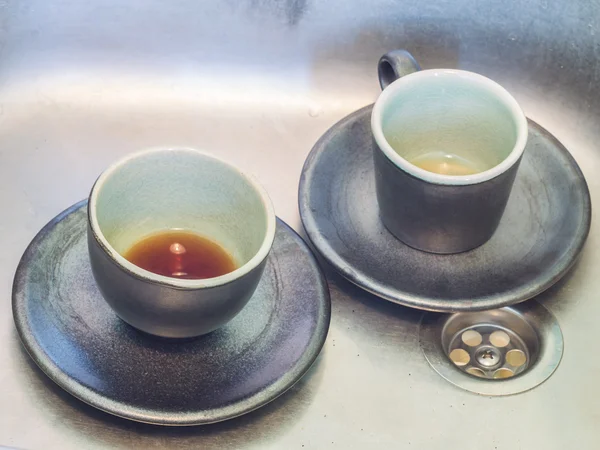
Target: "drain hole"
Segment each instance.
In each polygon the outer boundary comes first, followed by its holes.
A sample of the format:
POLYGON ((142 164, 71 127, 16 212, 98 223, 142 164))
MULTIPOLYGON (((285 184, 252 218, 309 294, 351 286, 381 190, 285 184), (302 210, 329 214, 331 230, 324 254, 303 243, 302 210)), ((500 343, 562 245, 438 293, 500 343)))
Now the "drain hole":
POLYGON ((511 370, 507 368, 500 368, 494 372, 493 377, 495 379, 502 379, 509 378, 513 376, 514 376, 514 372, 511 370))
POLYGON ((520 350, 514 349, 507 352, 506 357, 506 362, 510 365, 514 367, 520 367, 525 364, 527 359, 525 353, 520 350))
POLYGON ((465 366, 469 363, 470 359, 470 356, 468 352, 462 349, 456 349, 452 351, 451 351, 449 355, 450 359, 458 366, 465 366))
POLYGON ((498 347, 502 348, 508 346, 510 342, 510 338, 508 334, 503 331, 495 331, 489 336, 490 343, 496 347, 498 347))
POLYGON ((481 344, 483 339, 481 334, 474 330, 468 330, 463 333, 462 332, 461 338, 464 344, 468 346, 474 347, 479 345, 481 344))

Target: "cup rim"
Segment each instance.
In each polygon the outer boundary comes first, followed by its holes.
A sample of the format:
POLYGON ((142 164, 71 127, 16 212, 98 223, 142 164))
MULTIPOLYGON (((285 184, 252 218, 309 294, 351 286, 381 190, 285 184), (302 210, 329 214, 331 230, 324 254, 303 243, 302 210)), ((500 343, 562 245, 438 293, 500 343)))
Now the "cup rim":
POLYGON ((385 88, 375 103, 371 118, 371 127, 374 138, 378 146, 388 159, 395 165, 416 178, 435 184, 450 185, 468 185, 481 183, 494 178, 505 172, 517 163, 523 154, 527 142, 528 128, 527 120, 523 111, 517 102, 507 90, 494 81, 482 75, 469 71, 454 69, 429 69, 415 72, 398 79, 385 88), (456 76, 464 78, 476 83, 490 91, 509 109, 513 116, 517 127, 517 135, 515 144, 508 156, 495 166, 485 171, 469 175, 447 175, 439 174, 422 169, 411 163, 396 152, 387 141, 383 133, 381 119, 386 103, 397 90, 406 88, 416 84, 423 78, 439 77, 441 76, 456 76))
POLYGON ((260 265, 270 252, 275 235, 276 227, 276 217, 271 200, 266 190, 257 180, 254 176, 241 170, 232 164, 206 152, 190 148, 172 148, 151 148, 132 153, 114 162, 99 176, 91 190, 88 203, 88 220, 94 237, 108 257, 121 268, 140 279, 158 284, 175 288, 191 290, 195 289, 212 288, 230 283, 244 276, 260 265), (211 159, 230 168, 247 181, 259 195, 267 216, 267 224, 264 238, 258 250, 250 260, 233 271, 217 277, 202 279, 182 279, 156 274, 131 263, 118 252, 114 248, 108 241, 101 230, 96 213, 97 199, 105 183, 116 170, 136 159, 142 158, 152 154, 174 152, 187 153, 211 159))

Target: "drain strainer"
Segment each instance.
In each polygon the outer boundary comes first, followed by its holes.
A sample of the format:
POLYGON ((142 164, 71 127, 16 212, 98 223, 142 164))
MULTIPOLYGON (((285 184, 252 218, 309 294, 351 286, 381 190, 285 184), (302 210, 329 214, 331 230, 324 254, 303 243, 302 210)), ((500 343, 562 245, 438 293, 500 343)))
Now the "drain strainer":
POLYGON ((542 383, 555 371, 562 357, 563 347, 562 333, 554 316, 538 302, 532 300, 515 306, 492 310, 451 314, 427 313, 423 316, 420 328, 420 345, 430 365, 442 376, 452 383, 464 389, 483 395, 509 395, 527 391, 542 383))
POLYGON ((474 376, 491 379, 506 378, 514 376, 526 371, 531 361, 537 358, 539 343, 536 333, 522 317, 512 315, 507 310, 492 317, 485 317, 485 313, 478 313, 472 319, 485 321, 474 325, 464 324, 466 318, 464 314, 457 314, 450 317, 447 321, 442 331, 442 346, 447 350, 448 356, 455 365, 465 372, 474 376), (513 326, 518 325, 519 334, 504 325, 513 326), (515 323, 522 320, 524 323, 515 323), (498 322, 511 322, 506 324, 498 322))

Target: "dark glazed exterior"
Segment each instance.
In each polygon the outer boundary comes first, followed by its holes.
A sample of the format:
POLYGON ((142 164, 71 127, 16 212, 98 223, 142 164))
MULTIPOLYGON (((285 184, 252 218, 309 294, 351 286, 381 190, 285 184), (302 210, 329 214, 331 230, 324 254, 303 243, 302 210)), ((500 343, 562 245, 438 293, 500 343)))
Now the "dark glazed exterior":
POLYGON ((591 201, 586 181, 576 162, 566 148, 542 127, 529 120, 529 137, 506 209, 496 232, 486 243, 468 252, 444 255, 416 250, 393 236, 380 220, 380 208, 377 202, 373 155, 376 151, 370 125, 372 106, 368 106, 346 117, 332 127, 316 144, 306 160, 299 185, 299 205, 301 218, 309 238, 326 260, 347 279, 375 295, 409 307, 444 312, 485 310, 518 303, 540 294, 561 279, 575 262, 585 242, 591 224, 591 201))
POLYGON ((491 237, 497 228, 506 206, 518 168, 520 161, 505 172, 494 178, 479 184, 465 185, 445 185, 435 184, 421 180, 407 173, 392 163, 374 142, 374 168, 377 198, 382 221, 388 230, 400 240, 414 248, 435 253, 456 253, 470 250, 483 244, 491 237))
POLYGON ((388 52, 381 57, 378 64, 378 76, 382 90, 397 79, 403 76, 422 69, 416 60, 408 51, 401 49, 388 52))
MULTIPOLYGON (((409 246, 420 250, 442 254, 460 253, 477 247, 489 240, 494 233, 504 212, 521 158, 507 170, 493 178, 477 184, 459 185, 437 184, 419 179, 402 170, 388 158, 376 143, 373 144, 376 191, 382 222, 393 235, 409 246)), ((378 65, 378 74, 381 87, 385 88, 395 80, 409 74, 420 70, 419 64, 410 53, 404 50, 395 50, 387 53, 380 58, 378 65)))
POLYGON ((163 425, 197 425, 222 421, 247 413, 268 403, 286 391, 305 374, 317 357, 325 341, 330 322, 331 306, 326 281, 312 253, 299 236, 282 221, 277 220, 274 243, 265 264, 264 274, 252 298, 238 315, 218 330, 195 339, 173 340, 156 338, 140 332, 119 319, 100 293, 93 276, 88 255, 86 206, 84 201, 74 205, 53 219, 38 234, 25 252, 15 275, 13 295, 13 314, 19 336, 28 353, 47 376, 68 392, 83 401, 106 412, 132 420, 163 425))
POLYGON ((115 261, 103 247, 92 230, 88 219, 88 247, 92 272, 100 291, 108 303, 121 319, 138 329, 157 336, 172 338, 182 338, 198 336, 211 332, 223 325, 240 312, 254 293, 264 270, 266 258, 255 268, 243 276, 229 283, 211 288, 185 289, 165 285, 149 279, 144 279, 130 272, 115 261))

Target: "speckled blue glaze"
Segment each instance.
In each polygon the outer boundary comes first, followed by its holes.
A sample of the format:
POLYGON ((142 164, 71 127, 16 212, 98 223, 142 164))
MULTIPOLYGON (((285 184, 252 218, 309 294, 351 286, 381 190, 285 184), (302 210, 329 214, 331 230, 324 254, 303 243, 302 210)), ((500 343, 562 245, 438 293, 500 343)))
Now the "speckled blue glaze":
POLYGON ((42 229, 25 252, 16 273, 13 292, 13 315, 20 338, 31 357, 50 378, 71 394, 89 404, 112 414, 138 421, 167 425, 190 425, 212 423, 241 415, 268 403, 291 387, 308 370, 323 346, 329 326, 331 306, 326 281, 313 255, 299 236, 283 222, 278 220, 274 243, 257 289, 245 308, 225 326, 211 333, 192 340, 172 340, 159 338, 141 333, 118 318, 102 297, 92 277, 86 242, 87 215, 85 200, 63 212, 42 229))

